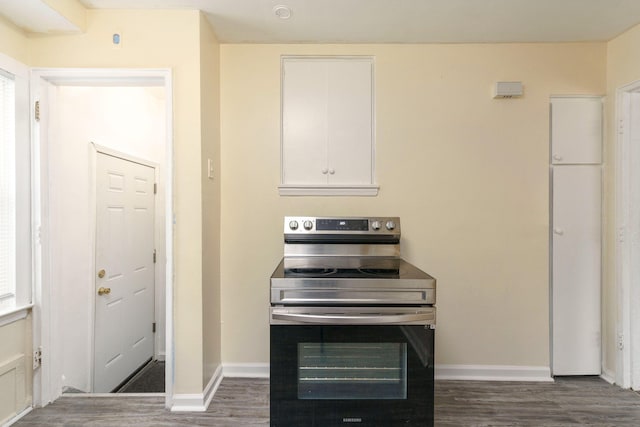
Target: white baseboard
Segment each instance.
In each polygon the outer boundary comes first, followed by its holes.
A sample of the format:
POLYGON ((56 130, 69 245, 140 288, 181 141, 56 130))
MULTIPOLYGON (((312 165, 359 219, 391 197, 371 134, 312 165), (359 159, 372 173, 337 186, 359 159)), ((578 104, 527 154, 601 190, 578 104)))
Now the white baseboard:
POLYGON ((13 417, 9 419, 3 424, 1 425, 4 427, 8 427, 12 425, 28 414, 34 409, 30 406, 18 414, 13 417))
POLYGON ((161 361, 166 361, 166 353, 164 352, 159 352, 156 357, 156 360, 161 361))
POLYGON ((223 378, 222 372, 223 372, 222 366, 218 366, 218 367, 202 393, 196 394, 174 394, 171 409, 172 412, 204 412, 209 405, 223 378))
MULTIPOLYGON (((531 366, 487 365, 435 365, 435 378, 443 380, 468 380, 491 381, 522 381, 553 382, 549 367, 531 366)), ((264 378, 269 378, 269 363, 223 363, 223 377, 264 378)))
POLYGON ((603 368, 600 377, 604 380, 610 384, 615 384, 615 374, 612 372, 603 368))
MULTIPOLYGON (((435 365, 435 380, 466 380, 489 381, 522 381, 553 382, 549 367, 529 366, 487 365, 435 365)), ((214 373, 203 393, 197 394, 174 394, 171 412, 205 412, 209 404, 224 377, 263 378, 269 378, 269 363, 223 363, 214 373)))
POLYGON ((553 382, 549 367, 539 366, 522 366, 500 365, 439 365, 435 364, 435 380, 466 380, 489 381, 524 381, 547 382, 553 382))
POLYGON ((269 378, 269 363, 223 363, 223 369, 224 377, 249 378, 269 378))

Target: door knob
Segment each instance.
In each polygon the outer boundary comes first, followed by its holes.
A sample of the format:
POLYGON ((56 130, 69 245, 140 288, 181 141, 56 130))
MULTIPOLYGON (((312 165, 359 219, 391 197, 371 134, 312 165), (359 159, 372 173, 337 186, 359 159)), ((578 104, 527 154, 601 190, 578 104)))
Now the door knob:
POLYGON ((98 273, 98 277, 100 278, 104 278, 104 277, 106 273, 104 269, 101 269, 98 273))
POLYGON ((110 288, 100 287, 98 290, 98 295, 106 295, 110 294, 111 290, 110 288))

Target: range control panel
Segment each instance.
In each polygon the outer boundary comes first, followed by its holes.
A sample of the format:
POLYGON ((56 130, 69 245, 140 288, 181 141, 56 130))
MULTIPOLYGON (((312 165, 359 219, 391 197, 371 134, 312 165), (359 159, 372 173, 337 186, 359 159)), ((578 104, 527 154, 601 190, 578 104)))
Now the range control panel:
POLYGON ((398 217, 370 217, 366 218, 360 217, 299 217, 289 216, 284 218, 284 234, 351 234, 385 234, 400 235, 400 221, 398 217))

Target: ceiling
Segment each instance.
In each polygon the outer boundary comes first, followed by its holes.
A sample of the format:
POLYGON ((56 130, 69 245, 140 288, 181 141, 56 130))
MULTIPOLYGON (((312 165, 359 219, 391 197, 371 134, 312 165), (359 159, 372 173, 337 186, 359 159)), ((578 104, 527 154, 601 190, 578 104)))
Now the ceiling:
MULTIPOLYGON (((640 22, 640 0, 77 0, 87 9, 199 9, 205 13, 221 42, 226 43, 464 43, 608 41, 640 22), (280 13, 284 19, 277 16, 278 6, 287 6, 280 13)), ((27 31, 42 33, 70 32, 69 25, 47 5, 46 0, 0 0, 0 13, 27 31)))

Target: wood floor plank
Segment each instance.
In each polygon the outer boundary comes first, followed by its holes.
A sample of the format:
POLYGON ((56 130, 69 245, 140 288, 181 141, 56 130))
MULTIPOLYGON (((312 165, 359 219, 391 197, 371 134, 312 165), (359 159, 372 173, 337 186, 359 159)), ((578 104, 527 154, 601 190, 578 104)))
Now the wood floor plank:
MULTIPOLYGON (((542 426, 547 427, 570 426, 640 426, 640 395, 609 384, 596 377, 558 377, 554 383, 447 381, 436 381, 435 414, 435 425, 445 427, 475 426, 542 426)), ((20 427, 49 426, 60 427, 90 426, 99 427, 129 426, 144 427, 219 426, 224 427, 269 426, 269 382, 265 379, 224 378, 207 411, 200 413, 173 413, 164 409, 164 397, 90 397, 64 396, 49 406, 35 410, 14 425, 20 427)))

